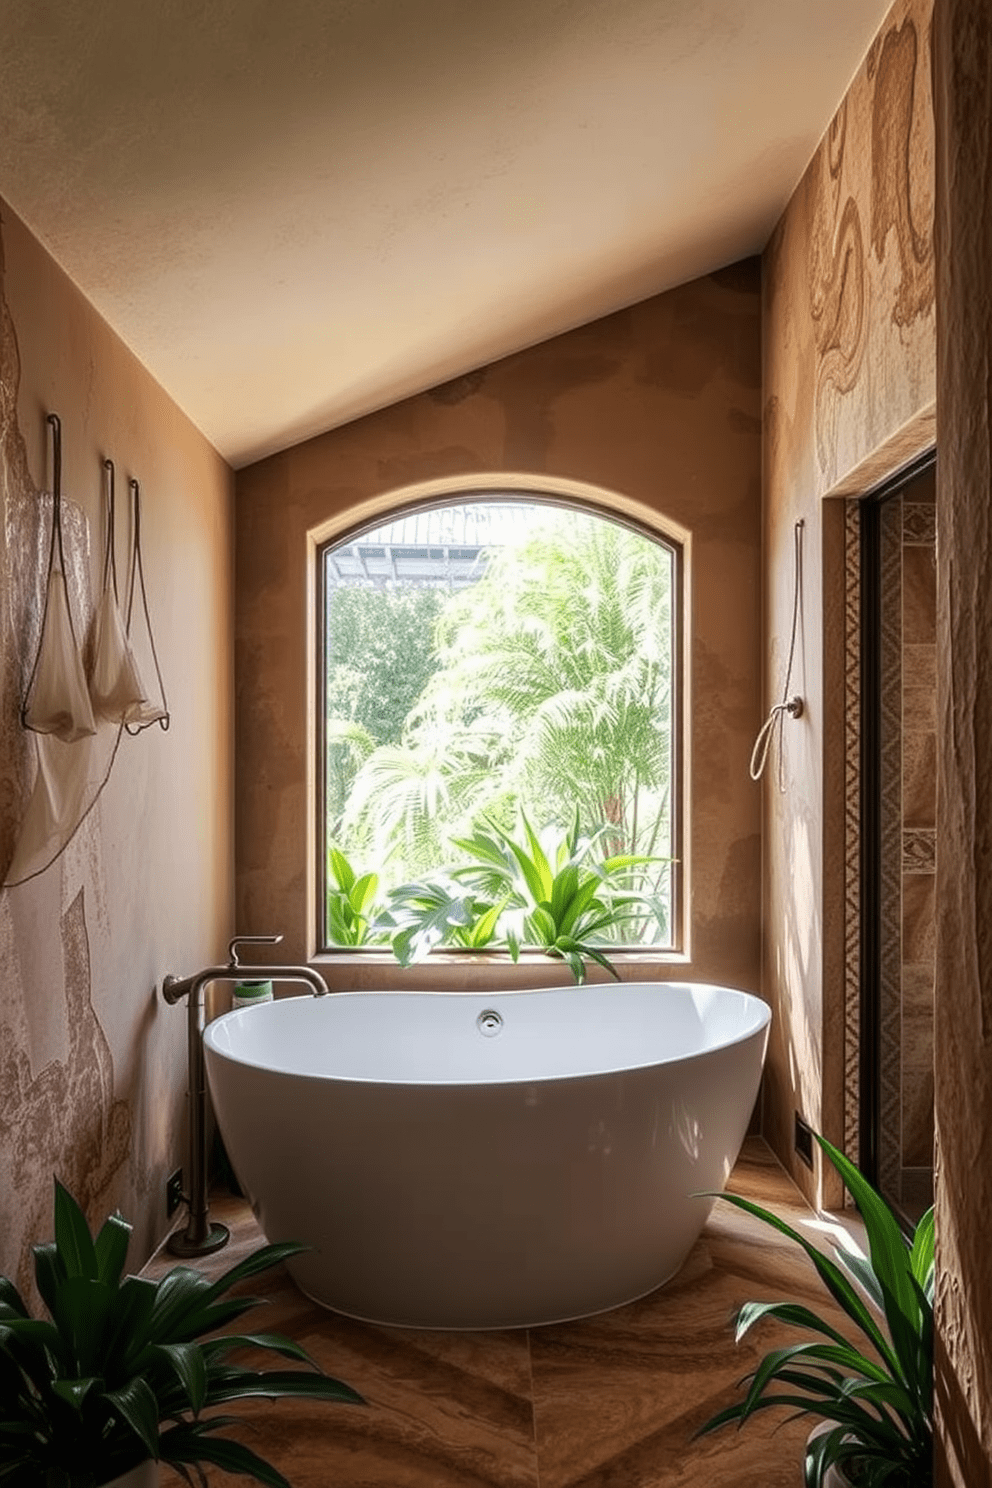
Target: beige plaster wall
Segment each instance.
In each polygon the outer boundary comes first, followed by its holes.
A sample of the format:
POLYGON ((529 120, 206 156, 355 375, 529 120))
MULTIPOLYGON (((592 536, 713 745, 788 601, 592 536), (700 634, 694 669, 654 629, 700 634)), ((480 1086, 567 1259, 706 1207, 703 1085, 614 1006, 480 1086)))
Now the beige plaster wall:
POLYGON ((803 520, 804 595, 794 684, 807 704, 804 718, 785 728, 785 794, 765 783, 763 987, 775 1013, 766 1085, 765 1130, 778 1154, 811 1197, 817 1182, 793 1155, 793 1110, 798 1108, 814 1126, 839 1142, 843 1139, 843 848, 843 556, 843 503, 823 498, 863 493, 934 442, 935 375, 933 114, 931 91, 931 0, 897 0, 780 221, 764 255, 764 432, 765 694, 769 705, 781 693, 793 601, 793 536, 796 520, 803 520))
MULTIPOLYGON (((307 842, 307 534, 333 518, 356 517, 389 491, 442 478, 509 473, 578 481, 612 492, 687 528, 691 536, 691 673, 690 976, 757 989, 759 980, 759 798, 746 770, 759 718, 760 626, 759 578, 760 438, 759 274, 753 259, 570 333, 247 468, 237 476, 236 648, 238 749, 236 799, 239 930, 284 932, 289 957, 307 955, 307 842)), ((385 980, 384 971, 336 961, 330 976, 334 986, 385 980)), ((538 973, 525 967, 524 986, 538 973)))
MULTIPOLYGON (((166 1007, 154 990, 167 971, 186 972, 214 959, 230 931, 233 896, 232 751, 232 472, 92 309, 15 216, 1 204, 3 291, 0 353, 0 882, 7 874, 34 770, 34 745, 18 722, 41 599, 34 559, 51 510, 39 493, 52 488, 45 413, 58 411, 64 430, 64 479, 74 555, 96 587, 103 535, 101 459, 116 460, 119 502, 126 508, 127 477, 140 479, 143 496, 143 539, 148 596, 173 723, 167 734, 156 727, 121 743, 106 790, 62 857, 31 883, 0 890, 0 1271, 27 1280, 29 1244, 51 1236, 52 1175, 56 1172, 80 1199, 93 1223, 118 1205, 136 1227, 130 1260, 139 1266, 164 1232, 164 1176, 184 1157, 186 1055, 183 1009, 166 1007)), ((118 513, 119 559, 125 561, 125 524, 118 513)))

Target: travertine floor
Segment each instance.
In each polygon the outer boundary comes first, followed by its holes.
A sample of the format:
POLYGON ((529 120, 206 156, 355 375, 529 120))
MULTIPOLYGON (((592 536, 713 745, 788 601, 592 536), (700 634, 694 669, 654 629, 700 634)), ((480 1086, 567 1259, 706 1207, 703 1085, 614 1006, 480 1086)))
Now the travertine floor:
MULTIPOLYGON (((279 1329, 298 1339, 326 1370, 358 1389, 369 1403, 363 1408, 281 1401, 252 1404, 242 1439, 278 1467, 299 1488, 569 1488, 799 1488, 803 1422, 782 1425, 769 1414, 744 1428, 693 1441, 697 1426, 735 1397, 735 1383, 776 1340, 774 1327, 735 1347, 729 1322, 738 1305, 749 1298, 801 1297, 830 1310, 812 1267, 783 1240, 728 1205, 719 1205, 679 1277, 649 1297, 610 1313, 566 1325, 490 1334, 448 1334, 373 1327, 324 1311, 302 1296, 282 1270, 261 1278, 252 1288, 271 1300, 251 1320, 252 1331, 279 1329)), ((750 1139, 732 1178, 731 1187, 781 1211, 793 1224, 815 1226, 815 1218, 760 1140, 750 1139)), ((231 1246, 202 1264, 213 1274, 220 1273, 262 1240, 246 1204, 224 1198, 212 1212, 234 1226, 231 1246)), ((214 1487, 245 1482, 213 1470, 209 1480, 214 1487)), ((155 1275, 172 1263, 162 1258, 148 1268, 155 1275)), ((165 1470, 162 1484, 179 1483, 165 1470)))

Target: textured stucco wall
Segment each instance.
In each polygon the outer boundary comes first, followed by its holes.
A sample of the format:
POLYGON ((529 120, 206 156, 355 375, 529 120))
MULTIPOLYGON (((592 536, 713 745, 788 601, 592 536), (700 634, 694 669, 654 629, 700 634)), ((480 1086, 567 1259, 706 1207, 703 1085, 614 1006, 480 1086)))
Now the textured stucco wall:
POLYGON ((938 695, 937 936, 935 1002, 935 1091, 937 1138, 937 1392, 941 1442, 937 1482, 964 1488, 988 1488, 992 1481, 992 1253, 988 1232, 992 1203, 992 656, 992 506, 992 387, 988 371, 992 327, 992 17, 986 0, 939 0, 936 29, 938 305, 938 695))
POLYGON ((34 769, 34 747, 18 723, 40 598, 33 567, 51 474, 44 414, 58 411, 64 430, 63 491, 72 511, 71 562, 88 567, 95 592, 104 531, 101 459, 108 455, 117 463, 119 564, 124 564, 128 476, 141 481, 143 547, 149 602, 173 722, 167 734, 156 728, 122 740, 106 790, 62 857, 32 882, 0 890, 0 1271, 26 1280, 29 1244, 51 1236, 52 1174, 56 1173, 79 1196, 93 1223, 118 1205, 136 1227, 130 1260, 138 1266, 164 1232, 164 1175, 184 1157, 186 1056, 184 1010, 165 1007, 154 991, 166 971, 186 972, 213 959, 228 936, 233 902, 232 743, 232 476, 230 470, 93 310, 10 210, 1 206, 3 259, 0 374, 0 882, 7 874, 34 769), (77 551, 89 533, 88 559, 77 551))
POLYGON ((934 442, 935 344, 930 0, 897 0, 769 242, 764 258, 764 533, 767 705, 776 700, 782 686, 793 610, 793 524, 803 519, 804 596, 794 684, 807 703, 803 721, 785 726, 785 794, 770 781, 765 788, 764 990, 775 1012, 766 1084, 765 1129, 779 1156, 811 1197, 817 1184, 792 1152, 794 1108, 837 1142, 843 1138, 843 503, 823 497, 862 493, 934 442))
MULTIPOLYGON (((582 482, 618 494, 689 529, 692 547, 691 976, 757 989, 759 977, 759 798, 746 773, 759 710, 760 318, 758 264, 752 260, 585 327, 243 470, 237 475, 236 648, 238 750, 236 800, 239 929, 253 932, 282 931, 290 957, 306 954, 307 533, 388 493, 417 482, 487 473, 522 473, 582 482)), ((362 968, 337 971, 337 982, 358 983, 362 968)))

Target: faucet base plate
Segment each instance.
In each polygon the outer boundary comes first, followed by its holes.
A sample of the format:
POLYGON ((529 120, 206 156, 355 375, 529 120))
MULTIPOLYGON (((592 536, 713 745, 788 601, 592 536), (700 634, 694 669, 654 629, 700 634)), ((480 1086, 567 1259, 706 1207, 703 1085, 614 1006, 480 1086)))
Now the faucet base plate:
POLYGON ((189 1238, 186 1230, 176 1230, 166 1242, 166 1248, 171 1254, 181 1257, 188 1257, 208 1254, 217 1251, 227 1244, 230 1238, 230 1231, 227 1226, 219 1223, 211 1223, 208 1227, 206 1235, 200 1240, 189 1238))

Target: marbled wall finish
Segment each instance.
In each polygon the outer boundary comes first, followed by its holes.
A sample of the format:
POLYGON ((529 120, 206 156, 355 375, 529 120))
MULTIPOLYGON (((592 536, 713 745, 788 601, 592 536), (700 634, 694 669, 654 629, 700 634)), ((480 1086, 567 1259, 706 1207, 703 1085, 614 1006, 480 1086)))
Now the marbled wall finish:
POLYGON ((901 755, 902 795, 901 886, 902 890, 901 1073, 901 1198, 909 1214, 918 1215, 932 1204, 934 1127, 933 1106, 933 1013, 936 876, 936 539, 935 473, 930 469, 902 497, 902 740, 901 755))
POLYGON ((880 1187, 885 1194, 899 1199, 901 1184, 901 1033, 903 940, 902 907, 902 740, 903 615, 902 610, 902 497, 884 503, 879 522, 880 654, 879 743, 880 768, 879 815, 880 868, 879 875, 879 1113, 878 1158, 880 1187))
POLYGON ((992 312, 992 13, 986 0, 940 0, 936 13, 938 319, 937 626, 937 915, 935 1001, 935 1100, 937 1135, 937 1396, 940 1437, 937 1483, 965 1488, 988 1488, 992 1481, 992 1252, 988 1224, 992 1211, 992 748, 992 390, 989 379, 992 312))
MULTIPOLYGON (((758 263, 751 260, 501 361, 465 378, 301 445, 239 472, 237 484, 237 844, 239 929, 284 932, 290 957, 307 953, 307 532, 394 490, 432 479, 510 473, 568 479, 616 493, 687 528, 691 535, 691 747, 690 976, 757 989, 759 981, 759 800, 746 769, 759 718, 760 327, 758 263)), ((388 970, 335 961, 330 974, 339 985, 382 981, 388 970)), ((535 971, 522 968, 523 986, 535 971)))
POLYGON ((930 0, 897 0, 769 242, 764 258, 764 348, 766 707, 779 697, 788 648, 793 597, 792 541, 795 521, 803 518, 805 591, 794 690, 804 695, 806 714, 784 728, 786 792, 765 783, 764 989, 776 1012, 766 1079, 765 1131, 782 1159, 810 1197, 818 1185, 792 1152, 794 1108, 838 1142, 844 1135, 844 978, 845 972, 844 843, 844 521, 842 504, 823 497, 864 492, 933 442, 935 348, 930 0))
POLYGON ((36 642, 51 506, 46 411, 61 414, 64 443, 65 537, 74 603, 95 591, 104 534, 100 461, 106 454, 118 463, 118 563, 125 563, 127 476, 142 481, 144 557, 152 618, 172 712, 172 727, 123 738, 106 790, 59 860, 29 883, 0 890, 0 1271, 27 1281, 30 1244, 51 1237, 52 1174, 62 1177, 95 1223, 117 1205, 136 1226, 131 1262, 138 1266, 164 1232, 164 1175, 184 1157, 185 1019, 158 999, 155 988, 167 971, 188 971, 213 959, 229 934, 233 893, 231 785, 232 715, 231 472, 9 211, 0 204, 0 882, 7 875, 33 771, 33 745, 19 725, 19 710, 36 642))

